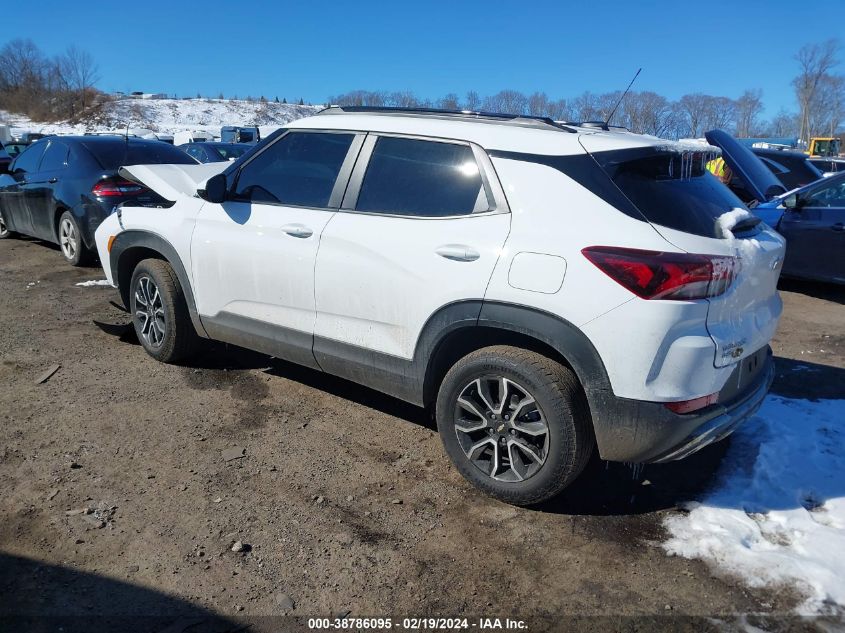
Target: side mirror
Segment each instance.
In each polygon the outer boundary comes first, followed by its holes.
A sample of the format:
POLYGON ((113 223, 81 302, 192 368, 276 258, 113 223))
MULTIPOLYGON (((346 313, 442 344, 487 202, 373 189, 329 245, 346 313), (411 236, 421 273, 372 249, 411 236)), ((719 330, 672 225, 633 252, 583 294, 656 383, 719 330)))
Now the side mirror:
POLYGON ((216 203, 220 203, 225 202, 228 190, 227 180, 225 174, 220 173, 210 178, 206 181, 204 189, 199 189, 197 193, 203 199, 209 202, 216 203))
POLYGON ((793 193, 785 198, 783 201, 784 208, 791 210, 796 210, 799 208, 798 197, 796 193, 793 193))

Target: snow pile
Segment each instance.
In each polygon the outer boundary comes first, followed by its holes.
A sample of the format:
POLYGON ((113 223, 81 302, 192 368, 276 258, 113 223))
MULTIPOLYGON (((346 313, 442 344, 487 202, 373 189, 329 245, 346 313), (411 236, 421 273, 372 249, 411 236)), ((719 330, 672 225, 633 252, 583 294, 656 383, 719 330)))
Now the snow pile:
POLYGON ((786 583, 793 584, 808 597, 798 610, 805 614, 831 612, 845 607, 845 406, 845 400, 825 400, 814 402, 769 396, 756 417, 744 424, 736 433, 721 468, 717 485, 699 502, 689 503, 687 515, 670 517, 664 522, 671 538, 662 546, 669 553, 690 558, 702 558, 742 578, 753 587, 786 583))
POLYGON ((76 286, 85 287, 89 287, 104 286, 111 287, 111 284, 105 279, 99 280, 90 280, 82 282, 75 283, 76 286))
POLYGON ((293 120, 313 115, 324 106, 310 106, 257 101, 214 99, 119 99, 108 103, 86 123, 37 123, 23 116, 0 111, 0 123, 15 128, 48 134, 83 134, 87 132, 124 131, 128 128, 143 128, 164 134, 172 134, 179 131, 194 130, 203 130, 219 136, 221 127, 229 125, 246 126, 281 126, 293 120))
POLYGON ((750 218, 754 217, 747 209, 741 208, 735 208, 730 211, 724 213, 717 218, 716 222, 723 236, 727 238, 734 238, 732 231, 734 227, 741 222, 750 218))

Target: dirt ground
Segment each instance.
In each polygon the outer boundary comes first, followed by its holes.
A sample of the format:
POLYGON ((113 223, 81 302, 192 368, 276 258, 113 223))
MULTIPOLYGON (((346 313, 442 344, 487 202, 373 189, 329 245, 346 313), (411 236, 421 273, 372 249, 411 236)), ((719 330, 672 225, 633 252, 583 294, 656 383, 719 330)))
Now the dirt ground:
MULTIPOLYGON (((34 240, 0 241, 0 617, 63 616, 96 617, 159 615, 165 618, 148 630, 196 630, 170 620, 213 615, 258 623, 262 616, 496 616, 525 619, 533 629, 553 628, 562 616, 590 628, 591 615, 650 616, 679 630, 701 630, 703 624, 674 615, 729 618, 739 613, 785 614, 799 599, 790 589, 752 590, 698 562, 667 556, 659 547, 662 520, 708 485, 726 447, 724 442, 680 463, 646 467, 637 480, 629 467, 594 460, 580 481, 557 501, 535 509, 515 509, 479 494, 450 467, 429 417, 421 410, 353 384, 230 346, 211 345, 188 366, 163 366, 147 356, 127 328, 128 316, 108 303, 119 299, 111 287, 76 287, 77 282, 103 278, 99 268, 70 269, 55 248, 34 240), (35 380, 54 363, 62 367, 42 385, 35 380), (231 551, 238 540, 244 551, 231 551)), ((825 286, 784 283, 785 314, 773 346, 779 363, 775 392, 798 397, 845 398, 845 291, 825 286)))

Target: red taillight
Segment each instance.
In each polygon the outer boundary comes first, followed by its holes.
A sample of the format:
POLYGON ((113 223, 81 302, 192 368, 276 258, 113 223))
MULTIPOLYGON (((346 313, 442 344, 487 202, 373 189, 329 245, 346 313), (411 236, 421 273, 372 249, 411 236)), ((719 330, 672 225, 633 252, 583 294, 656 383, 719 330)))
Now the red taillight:
POLYGON ((583 255, 614 280, 643 299, 694 300, 721 295, 729 288, 735 275, 738 261, 732 257, 651 251, 607 246, 593 246, 582 250, 583 255))
POLYGON ((716 403, 718 400, 718 393, 714 393, 709 395, 690 400, 664 403, 664 406, 675 413, 680 414, 686 414, 706 407, 716 403))
POLYGON ((98 197, 136 196, 148 191, 148 189, 136 183, 120 178, 113 178, 99 181, 92 189, 92 194, 98 197))

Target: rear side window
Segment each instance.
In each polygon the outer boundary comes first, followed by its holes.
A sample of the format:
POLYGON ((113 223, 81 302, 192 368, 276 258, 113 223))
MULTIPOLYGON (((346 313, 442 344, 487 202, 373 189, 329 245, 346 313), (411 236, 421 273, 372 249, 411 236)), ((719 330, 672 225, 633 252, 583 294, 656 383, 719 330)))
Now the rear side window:
POLYGON ((132 141, 128 142, 118 138, 114 140, 84 143, 86 147, 95 157, 104 169, 116 169, 122 166, 150 164, 196 164, 195 160, 174 146, 160 141, 150 141, 141 143, 132 141))
POLYGON ((45 141, 28 146, 16 159, 14 165, 14 171, 21 170, 27 173, 33 173, 38 169, 39 163, 47 145, 45 141))
POLYGON ((205 149, 197 145, 190 145, 186 151, 189 155, 202 162, 205 162, 206 158, 206 153, 205 149))
POLYGON ((43 156, 40 166, 39 171, 56 171, 61 170, 67 167, 69 151, 67 146, 63 143, 53 140, 49 145, 43 156))
POLYGON ((713 156, 703 152, 658 152, 628 159, 624 152, 600 152, 594 155, 617 186, 650 223, 701 236, 717 238, 723 237, 717 225, 717 218, 735 208, 745 208, 743 202, 706 169, 706 162, 713 156))
POLYGON ((335 183, 354 137, 349 134, 292 132, 280 139, 247 163, 239 173, 235 190, 235 198, 254 202, 277 203, 297 206, 324 207, 328 206, 335 183))
POLYGON ((376 143, 364 176, 356 206, 358 211, 431 217, 438 217, 469 214, 489 208, 478 165, 470 147, 466 145, 403 138, 381 137, 376 143))

